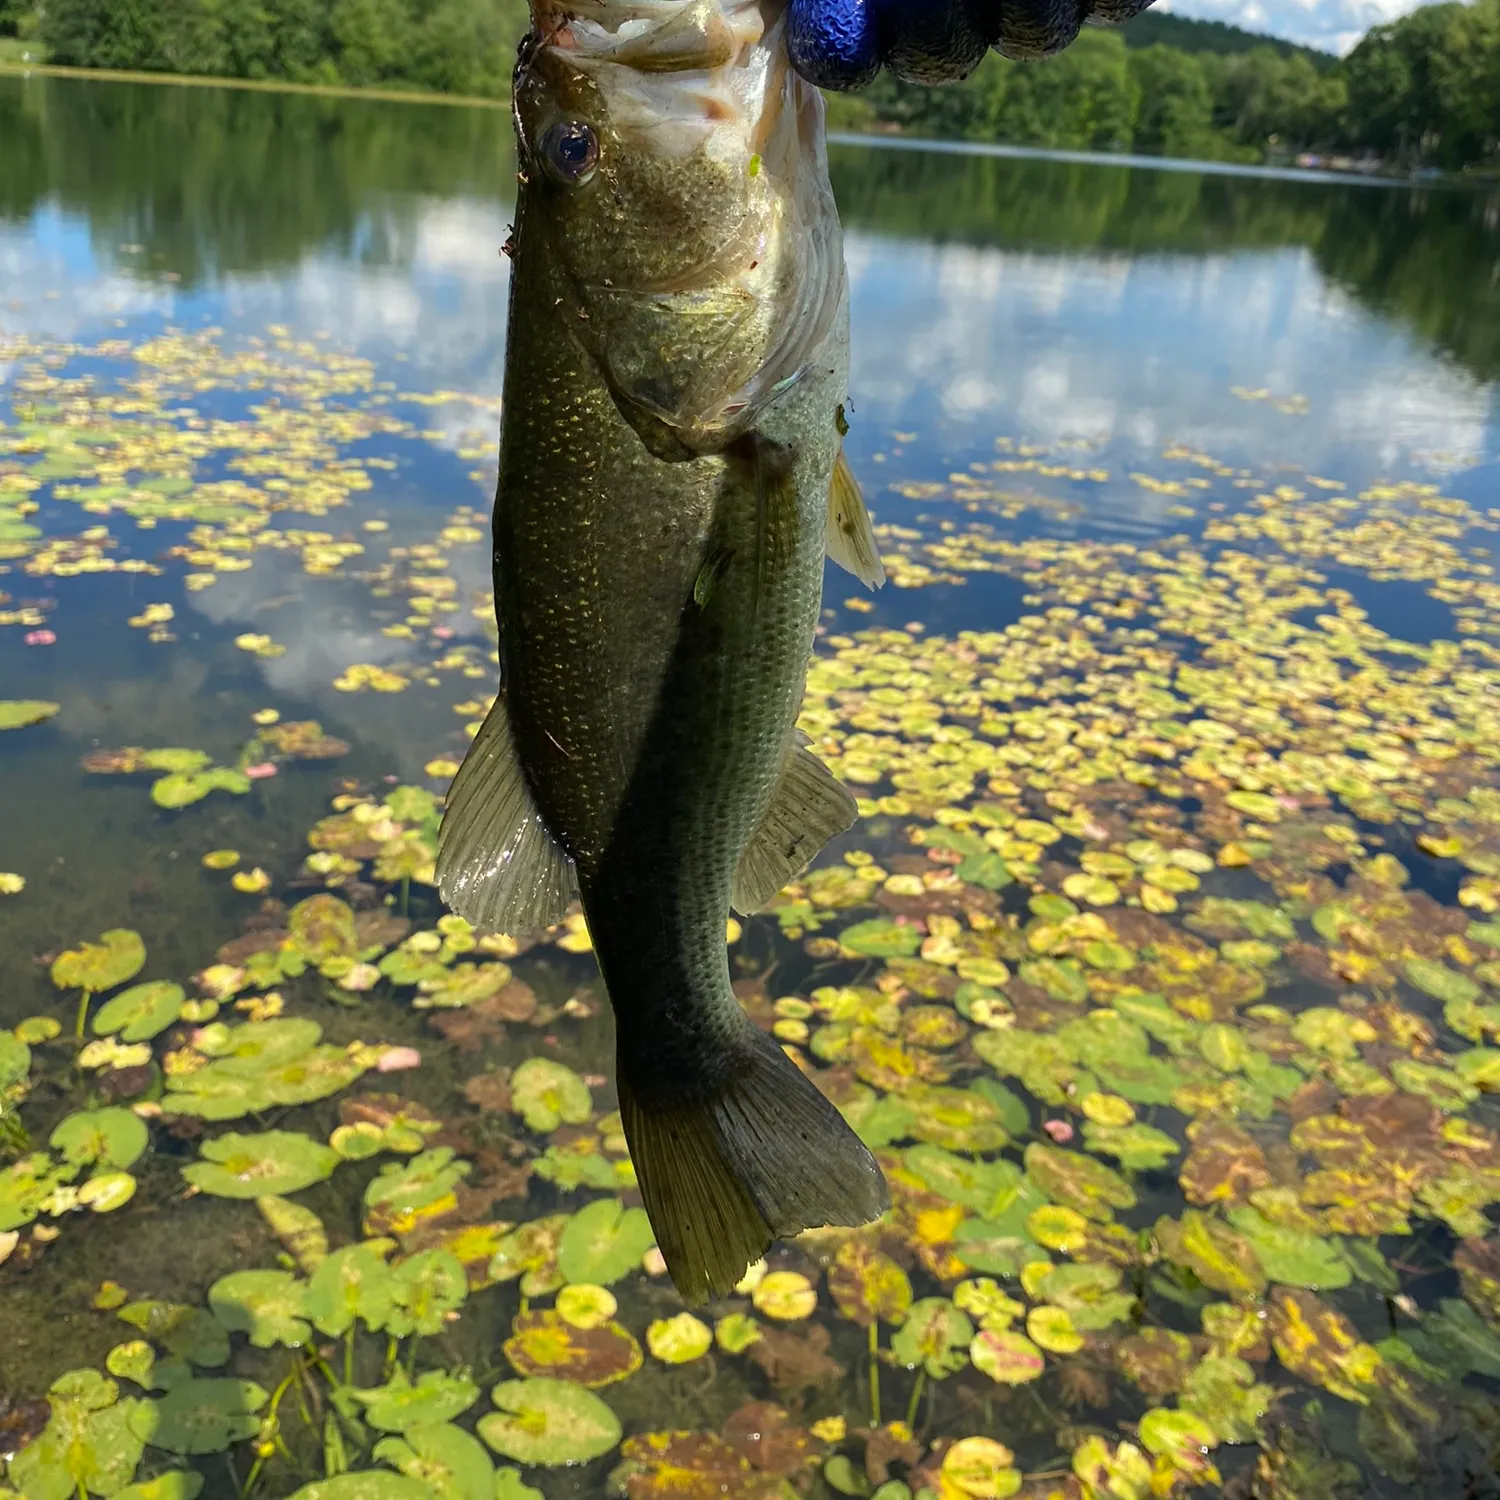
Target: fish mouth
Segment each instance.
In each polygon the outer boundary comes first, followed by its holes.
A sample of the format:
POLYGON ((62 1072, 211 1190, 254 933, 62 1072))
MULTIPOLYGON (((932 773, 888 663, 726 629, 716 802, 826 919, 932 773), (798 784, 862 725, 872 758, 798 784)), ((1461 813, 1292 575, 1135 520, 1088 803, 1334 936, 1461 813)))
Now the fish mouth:
POLYGON ((591 82, 608 106, 611 126, 625 143, 665 157, 685 157, 704 147, 756 156, 773 144, 789 98, 787 48, 782 44, 784 0, 531 0, 535 42, 532 66, 575 70, 591 82))

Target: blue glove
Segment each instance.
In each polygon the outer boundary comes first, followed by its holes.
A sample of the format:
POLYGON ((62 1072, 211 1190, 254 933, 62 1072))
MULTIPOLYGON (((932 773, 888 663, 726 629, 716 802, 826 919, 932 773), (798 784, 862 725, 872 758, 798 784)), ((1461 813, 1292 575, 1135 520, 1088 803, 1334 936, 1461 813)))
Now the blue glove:
POLYGON ((866 87, 883 66, 909 82, 928 84, 958 81, 974 70, 992 46, 1008 57, 1041 57, 1061 50, 1073 41, 1085 19, 1110 23, 1124 21, 1146 7, 1151 0, 790 0, 788 43, 793 64, 806 79, 822 87, 848 91, 866 87))

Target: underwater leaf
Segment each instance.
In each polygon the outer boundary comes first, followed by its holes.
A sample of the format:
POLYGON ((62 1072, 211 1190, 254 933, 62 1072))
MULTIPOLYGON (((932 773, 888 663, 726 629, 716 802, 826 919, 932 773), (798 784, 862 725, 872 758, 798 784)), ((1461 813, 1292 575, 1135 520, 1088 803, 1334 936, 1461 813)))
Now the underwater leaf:
POLYGON ((553 1310, 523 1313, 514 1320, 512 1335, 503 1345, 506 1357, 521 1376, 544 1376, 569 1380, 594 1389, 628 1377, 641 1367, 644 1358, 639 1343, 623 1326, 613 1320, 588 1328, 577 1328, 553 1310))
POLYGON ((1026 1172, 1047 1197, 1099 1222, 1109 1222, 1113 1217, 1112 1209, 1128 1209, 1135 1205, 1137 1196, 1126 1180, 1113 1170, 1087 1155, 1033 1142, 1025 1151, 1026 1172))
POLYGON ((1479 985, 1472 979, 1455 971, 1439 961, 1425 958, 1409 958, 1403 965, 1403 972, 1410 983, 1427 994, 1447 1004, 1460 1004, 1478 999, 1482 993, 1479 985))
POLYGON ((166 981, 153 981, 133 986, 108 1000, 92 1018, 92 1028, 96 1035, 117 1034, 121 1040, 130 1043, 148 1040, 167 1028, 179 1017, 185 997, 182 986, 166 981))
POLYGON ((418 1153, 406 1160, 387 1163, 366 1187, 364 1198, 366 1230, 371 1233, 404 1232, 424 1218, 433 1216, 429 1211, 455 1205, 454 1188, 472 1171, 472 1163, 455 1159, 452 1148, 440 1147, 418 1153))
POLYGON ((30 1047, 26 1041, 9 1031, 0 1030, 0 1092, 28 1077, 32 1056, 30 1047))
POLYGON ((568 1221, 557 1246, 557 1267, 567 1282, 609 1286, 639 1267, 643 1256, 656 1241, 648 1218, 643 1208, 626 1209, 617 1198, 605 1198, 591 1201, 568 1221))
POLYGON ((119 1107, 108 1107, 103 1109, 73 1113, 60 1122, 49 1137, 49 1144, 71 1164, 126 1168, 137 1161, 149 1143, 149 1131, 144 1121, 130 1110, 119 1107))
POLYGON ((1164 1216, 1156 1222, 1154 1233, 1163 1251, 1170 1260, 1192 1271, 1205 1286, 1235 1296, 1259 1294, 1266 1288, 1267 1276, 1250 1242, 1242 1235, 1220 1220, 1197 1210, 1188 1209, 1176 1221, 1164 1216))
POLYGON ((1214 1429, 1200 1417, 1188 1411, 1155 1408, 1140 1418, 1139 1429, 1142 1445, 1149 1451, 1165 1458, 1177 1472, 1191 1476, 1195 1481, 1218 1484, 1218 1472, 1206 1456, 1206 1451, 1217 1446, 1219 1439, 1214 1429))
POLYGON ((1348 1318, 1314 1294, 1277 1287, 1272 1289, 1268 1324, 1277 1355, 1288 1369, 1305 1379, 1353 1402, 1365 1403, 1381 1368, 1381 1356, 1372 1346, 1360 1340, 1356 1328, 1348 1318))
POLYGON ((1229 1222, 1247 1238, 1270 1281, 1312 1289, 1336 1289, 1350 1284, 1353 1273, 1338 1241, 1302 1232, 1273 1223, 1253 1207, 1247 1205, 1228 1211, 1229 1222))
POLYGON ((302 1315, 304 1285, 287 1272, 275 1270, 247 1270, 228 1273, 209 1287, 208 1302, 215 1316, 228 1331, 247 1333, 252 1344, 263 1349, 279 1344, 296 1349, 306 1344, 311 1335, 311 1327, 302 1315))
POLYGON ((931 1297, 918 1300, 911 1305, 906 1318, 891 1340, 891 1350, 896 1360, 907 1368, 922 1367, 932 1379, 942 1378, 964 1367, 968 1362, 968 1347, 973 1339, 975 1331, 969 1317, 945 1297, 931 1297))
POLYGON ((1274 1393, 1269 1385, 1256 1383, 1253 1368, 1243 1359, 1230 1355, 1211 1355, 1191 1364, 1181 1385, 1181 1404, 1208 1422, 1222 1443, 1249 1443, 1257 1440, 1261 1421, 1270 1407, 1274 1393))
POLYGON ((1431 1340, 1447 1357, 1447 1361, 1460 1370, 1476 1372, 1492 1379, 1500 1379, 1500 1333, 1483 1321, 1467 1303, 1454 1298, 1441 1299, 1438 1310, 1424 1319, 1421 1330, 1424 1340, 1431 1340))
POLYGON ((587 1462, 608 1452, 621 1441, 621 1425, 614 1413, 598 1396, 578 1385, 553 1379, 538 1378, 502 1382, 492 1390, 492 1399, 498 1410, 479 1419, 479 1436, 495 1451, 524 1465, 555 1466, 587 1462))
POLYGON ((488 1268, 488 1277, 495 1281, 506 1281, 520 1277, 521 1294, 528 1297, 540 1296, 559 1288, 567 1280, 556 1263, 562 1233, 571 1221, 567 1214, 549 1216, 522 1224, 502 1238, 488 1268))
POLYGON ((790 1271, 777 1271, 762 1276, 753 1288, 752 1295, 753 1306, 767 1317, 784 1322, 799 1321, 809 1317, 817 1307, 818 1294, 811 1281, 802 1273, 790 1271))
POLYGON ((365 1419, 373 1427, 386 1432, 404 1432, 412 1428, 449 1423, 469 1408, 480 1395, 479 1387, 465 1377, 438 1371, 424 1372, 413 1385, 399 1367, 383 1386, 355 1391, 354 1395, 365 1407, 365 1419))
POLYGON ((143 1333, 151 1342, 164 1348, 170 1353, 201 1367, 217 1367, 227 1363, 230 1347, 227 1333, 209 1312, 199 1307, 152 1300, 131 1303, 119 1309, 117 1316, 143 1333))
POLYGON ((253 1381, 223 1378, 191 1379, 174 1386, 160 1398, 141 1401, 132 1415, 130 1427, 147 1444, 181 1454, 205 1454, 223 1451, 237 1442, 254 1435, 259 1426, 258 1413, 270 1397, 266 1391, 253 1381))
POLYGON ((546 1058, 531 1058, 519 1065, 511 1076, 512 1107, 521 1114, 528 1128, 543 1134, 551 1132, 564 1123, 577 1124, 587 1121, 592 1110, 592 1098, 588 1087, 574 1070, 546 1058))
POLYGON ((894 1260, 862 1239, 850 1238, 840 1246, 828 1271, 829 1291, 843 1316, 861 1326, 867 1326, 877 1320, 897 1324, 903 1321, 912 1301, 912 1289, 906 1274, 894 1260))
POLYGON ((139 934, 129 929, 113 929, 102 933, 98 943, 84 943, 59 955, 50 967, 53 985, 65 989, 83 989, 95 994, 111 989, 136 975, 144 965, 146 956, 143 942, 139 934))
POLYGON ((437 1500, 495 1500, 495 1475, 489 1455, 481 1443, 467 1431, 448 1423, 409 1426, 400 1437, 385 1437, 375 1444, 372 1457, 391 1464, 408 1478, 422 1482, 437 1500))
POLYGON ((383 1328, 390 1314, 394 1295, 394 1279, 391 1271, 375 1247, 368 1243, 358 1243, 343 1247, 327 1255, 317 1267, 304 1293, 303 1304, 305 1313, 321 1332, 334 1337, 343 1334, 358 1317, 372 1332, 383 1328))
POLYGON ((200 1151, 203 1159, 182 1169, 183 1178, 201 1191, 217 1196, 244 1199, 295 1192, 330 1176, 340 1160, 336 1152, 296 1132, 270 1131, 251 1135, 227 1134, 204 1143, 200 1151))
POLYGON ((877 918, 855 924, 839 934, 838 943, 852 955, 877 958, 908 957, 917 954, 922 942, 922 933, 915 925, 900 924, 889 918, 877 918))
POLYGON ((336 957, 357 957, 360 947, 354 910, 346 903, 328 892, 320 892, 297 903, 287 915, 287 927, 291 939, 311 964, 319 966, 336 957))

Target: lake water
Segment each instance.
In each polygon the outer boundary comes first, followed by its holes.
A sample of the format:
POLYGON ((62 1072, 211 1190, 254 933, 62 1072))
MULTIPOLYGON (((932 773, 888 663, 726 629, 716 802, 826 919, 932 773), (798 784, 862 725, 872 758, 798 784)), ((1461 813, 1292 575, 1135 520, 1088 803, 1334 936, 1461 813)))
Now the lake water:
POLYGON ((476 941, 438 906, 430 873, 437 803, 495 684, 486 536, 502 378, 514 158, 505 111, 0 76, 0 726, 0 1064, 0 1451, 27 1500, 91 1493, 336 1500, 566 1496, 1139 1497, 1195 1491, 1267 1500, 1500 1494, 1500 593, 1491 552, 1500 522, 1500 200, 1475 192, 836 145, 831 163, 848 234, 855 334, 849 453, 876 517, 892 583, 874 597, 832 571, 804 724, 862 800, 863 821, 733 941, 740 992, 882 1155, 896 1207, 877 1230, 780 1245, 735 1298, 686 1318, 642 1232, 610 1084, 612 1029, 580 921, 530 945, 476 941))

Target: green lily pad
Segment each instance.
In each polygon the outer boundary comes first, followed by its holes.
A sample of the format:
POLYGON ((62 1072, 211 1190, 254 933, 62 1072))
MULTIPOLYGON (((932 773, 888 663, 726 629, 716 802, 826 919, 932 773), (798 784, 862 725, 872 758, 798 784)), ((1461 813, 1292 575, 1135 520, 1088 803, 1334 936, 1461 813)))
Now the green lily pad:
POLYGON ((519 1065, 511 1077, 512 1103, 529 1128, 540 1133, 548 1133, 564 1123, 577 1124, 587 1120, 592 1110, 592 1098, 588 1087, 572 1069, 546 1058, 531 1058, 519 1065))
POLYGON ((1266 1289, 1267 1276, 1253 1247, 1246 1237, 1218 1219, 1190 1208, 1177 1220, 1161 1217, 1155 1227, 1156 1238, 1169 1259, 1193 1272, 1205 1286, 1235 1296, 1257 1295, 1266 1289))
POLYGON ((181 1454, 206 1454, 224 1451, 237 1442, 253 1436, 259 1427, 258 1413, 269 1398, 267 1392, 253 1381, 223 1378, 185 1380, 161 1397, 141 1402, 131 1417, 131 1430, 147 1444, 181 1454))
POLYGON ((1212 1426, 1220 1441, 1226 1443, 1248 1443, 1257 1440, 1261 1420, 1269 1409, 1274 1393, 1269 1385, 1255 1383, 1253 1367, 1236 1356, 1211 1355, 1195 1362, 1187 1371, 1181 1399, 1183 1406, 1203 1418, 1212 1426))
POLYGON ((335 1151, 295 1132, 270 1131, 251 1135, 229 1134, 204 1143, 201 1153, 203 1159, 182 1169, 184 1178, 202 1192, 230 1198, 251 1199, 265 1195, 282 1195, 299 1190, 330 1176, 341 1159, 335 1151))
POLYGON ((643 1208, 626 1209, 618 1199, 604 1198, 589 1203, 569 1220, 562 1233, 557 1252, 558 1267, 567 1282, 609 1285, 638 1268, 645 1253, 656 1242, 647 1214, 643 1208))
POLYGON ((911 1305, 905 1321, 892 1337, 891 1350, 897 1361, 907 1368, 922 1367, 932 1379, 942 1378, 962 1368, 968 1361, 968 1348, 974 1336, 973 1326, 967 1315, 946 1298, 932 1297, 918 1300, 911 1305))
POLYGON ((32 1056, 30 1046, 11 1031, 0 1031, 0 1091, 4 1091, 13 1085, 26 1079, 29 1073, 32 1056))
POLYGON ((1129 1171, 1155 1170, 1165 1167, 1181 1150, 1179 1143, 1168 1134, 1154 1127, 1137 1122, 1124 1126, 1105 1126, 1089 1121, 1084 1124, 1084 1139, 1091 1152, 1114 1157, 1129 1171))
POLYGON ((126 1168, 139 1159, 149 1143, 149 1131, 144 1121, 128 1108, 108 1107, 99 1110, 78 1112, 67 1117, 53 1130, 48 1143, 71 1164, 126 1168))
POLYGON ((136 975, 144 965, 146 956, 143 942, 139 934, 129 929, 113 929, 102 933, 98 943, 85 943, 58 956, 51 966, 51 981, 60 989, 82 989, 95 994, 111 989, 136 975))
POLYGON ((472 1169, 472 1163, 455 1160, 452 1148, 442 1147, 420 1153, 406 1160, 387 1163, 367 1186, 363 1199, 368 1220, 383 1224, 428 1208, 451 1194, 457 1185, 472 1169))
POLYGON ((130 1485, 115 1493, 111 1500, 196 1500, 205 1483, 203 1475, 191 1470, 170 1470, 151 1480, 130 1485))
POLYGON ((1336 1289, 1348 1285, 1354 1275, 1338 1241, 1286 1228, 1268 1220, 1253 1207, 1247 1205, 1230 1210, 1227 1216, 1231 1223, 1249 1242, 1270 1281, 1312 1289, 1336 1289))
POLYGON ((311 1327, 302 1315, 304 1286, 288 1272, 275 1270, 247 1270, 230 1273, 218 1279, 209 1289, 208 1300, 215 1317, 228 1331, 248 1333, 252 1344, 263 1349, 281 1344, 293 1349, 304 1346, 311 1336, 311 1327))
POLYGON ((423 1373, 413 1386, 399 1369, 384 1386, 356 1391, 355 1396, 366 1407, 365 1418, 371 1426, 386 1432, 404 1432, 412 1428, 429 1427, 450 1422, 469 1408, 480 1395, 479 1387, 468 1379, 438 1371, 423 1373))
POLYGON ((1472 979, 1449 968, 1437 960, 1412 957, 1403 964, 1403 972, 1410 983, 1427 994, 1445 1003, 1460 1004, 1477 1000, 1482 992, 1480 986, 1472 979))
POLYGON ((392 1272, 374 1248, 365 1242, 344 1247, 327 1255, 317 1267, 304 1294, 303 1309, 320 1331, 331 1336, 342 1335, 358 1317, 373 1331, 383 1328, 390 1314, 394 1292, 392 1272))
POLYGON ((1218 1438, 1213 1428, 1201 1418, 1190 1412, 1159 1407, 1147 1412, 1141 1419, 1139 1426, 1141 1442, 1148 1451, 1164 1457, 1179 1474, 1206 1475, 1211 1466, 1205 1455, 1207 1450, 1217 1446, 1218 1438))
POLYGON ((229 1359, 229 1339, 223 1327, 204 1309, 189 1305, 152 1300, 131 1303, 119 1309, 117 1316, 143 1333, 151 1342, 164 1348, 170 1353, 201 1367, 219 1367, 229 1359))
POLYGON ((137 1398, 118 1399, 118 1385, 92 1370, 79 1370, 60 1376, 48 1391, 52 1409, 46 1428, 10 1460, 9 1475, 26 1500, 73 1500, 80 1490, 102 1495, 112 1495, 129 1483, 142 1457, 143 1443, 132 1429, 132 1418, 145 1403, 137 1398))
POLYGON ((848 951, 860 956, 882 958, 914 956, 921 947, 922 933, 915 925, 900 924, 889 918, 877 918, 855 924, 839 934, 839 943, 848 951))
POLYGON ((1009 1160, 974 1161, 929 1143, 907 1149, 903 1156, 904 1165, 919 1177, 929 1189, 985 1218, 994 1218, 1011 1206, 1021 1192, 1024 1180, 1021 1170, 1009 1160))
POLYGON ((66 1184, 77 1174, 77 1168, 57 1163, 43 1151, 23 1157, 0 1171, 0 1233, 14 1230, 32 1222, 55 1189, 66 1184))
POLYGON ((147 1040, 157 1035, 177 1020, 185 999, 183 987, 169 981, 153 981, 133 986, 110 999, 92 1018, 92 1028, 96 1035, 118 1034, 122 1041, 132 1043, 147 1040))
POLYGON ((972 854, 965 857, 955 869, 960 880, 992 890, 1001 890, 1014 883, 1014 877, 1006 863, 1000 856, 991 850, 981 854, 972 854))
POLYGON ((320 892, 296 904, 288 915, 288 930, 293 941, 312 963, 321 964, 332 958, 343 956, 356 957, 360 948, 354 912, 349 905, 330 893, 320 892))
POLYGON ((392 1273, 392 1307, 385 1327, 398 1338, 412 1334, 433 1335, 443 1331, 448 1315, 466 1300, 469 1288, 464 1266, 449 1250, 433 1249, 412 1255, 395 1267, 392 1273))
POLYGON ((433 1500, 434 1490, 422 1480, 388 1470, 365 1470, 341 1474, 303 1486, 293 1493, 289 1500, 433 1500))
POLYGON ((241 1024, 233 1027, 213 1026, 206 1028, 197 1043, 198 1049, 216 1060, 210 1065, 224 1073, 254 1076, 300 1057, 314 1048, 321 1039, 322 1027, 311 1019, 290 1017, 241 1024))
POLYGON ((599 1396, 578 1385, 546 1377, 502 1382, 491 1393, 497 1411, 479 1419, 479 1435, 495 1452, 524 1464, 550 1467, 588 1462, 612 1450, 622 1438, 621 1422, 599 1396))
POLYGON ((160 1103, 164 1113, 189 1115, 215 1122, 234 1120, 272 1107, 274 1102, 260 1077, 220 1071, 217 1064, 211 1063, 190 1073, 168 1076, 167 1083, 168 1092, 160 1103))
POLYGON ((166 810, 177 810, 202 800, 216 790, 238 795, 248 794, 252 783, 243 771, 222 767, 213 767, 202 771, 171 773, 154 782, 151 789, 152 801, 166 810))
POLYGON ((495 1500, 495 1475, 489 1455, 480 1441, 464 1430, 448 1423, 408 1427, 400 1437, 385 1437, 375 1444, 372 1456, 390 1464, 407 1477, 422 1482, 437 1500, 495 1500))
POLYGON ((0 700, 0 730, 18 729, 41 723, 60 712, 60 704, 39 700, 0 700))
POLYGON ((546 1500, 542 1491, 525 1483, 520 1470, 505 1465, 495 1471, 495 1500, 546 1500))

